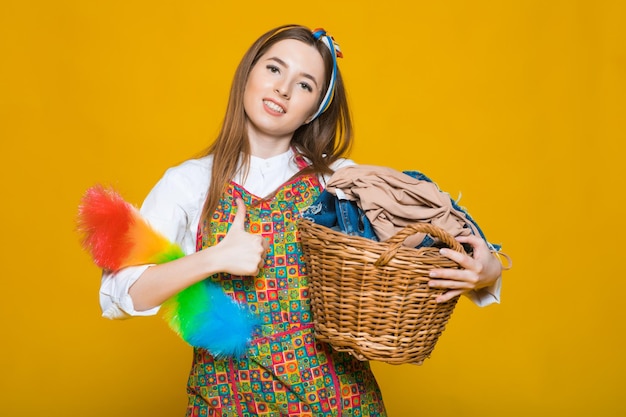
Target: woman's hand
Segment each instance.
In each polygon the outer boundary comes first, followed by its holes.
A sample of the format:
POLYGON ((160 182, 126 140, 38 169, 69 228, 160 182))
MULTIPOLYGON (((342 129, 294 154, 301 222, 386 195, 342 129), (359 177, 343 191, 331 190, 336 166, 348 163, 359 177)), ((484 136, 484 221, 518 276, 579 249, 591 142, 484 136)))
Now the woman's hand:
POLYGON ((246 208, 244 202, 240 199, 236 199, 237 212, 230 228, 228 232, 222 241, 214 247, 213 261, 219 265, 213 265, 221 272, 225 272, 235 275, 256 276, 258 272, 263 266, 265 261, 265 257, 268 247, 268 243, 262 236, 248 233, 244 228, 246 212, 246 208))
POLYGON ((268 245, 263 236, 247 233, 244 227, 246 211, 245 204, 238 198, 236 215, 229 231, 222 241, 216 245, 175 260, 149 267, 129 289, 135 309, 139 311, 147 310, 162 304, 166 300, 191 285, 209 276, 219 272, 224 272, 236 275, 255 276, 263 265, 268 245))
POLYGON ((502 270, 502 266, 498 258, 492 254, 485 241, 481 238, 474 235, 468 236, 460 236, 456 238, 457 242, 470 244, 473 248, 473 257, 447 248, 443 248, 439 251, 442 255, 458 263, 463 269, 442 268, 440 269, 433 269, 430 273, 430 277, 435 278, 428 282, 431 288, 439 288, 448 290, 437 298, 437 303, 445 302, 457 296, 473 290, 477 290, 491 285, 500 277, 502 270))

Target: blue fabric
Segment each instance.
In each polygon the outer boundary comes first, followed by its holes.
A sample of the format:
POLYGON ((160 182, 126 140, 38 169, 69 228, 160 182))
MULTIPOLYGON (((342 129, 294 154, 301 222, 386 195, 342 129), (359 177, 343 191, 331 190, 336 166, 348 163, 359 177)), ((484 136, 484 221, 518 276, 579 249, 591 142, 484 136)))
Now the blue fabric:
MULTIPOLYGON (((362 209, 358 206, 357 202, 344 199, 338 197, 325 190, 309 208, 303 212, 302 216, 316 223, 352 236, 359 236, 378 241, 379 240, 374 231, 369 220, 362 209)), ((469 221, 473 224, 480 235, 493 250, 500 250, 501 246, 489 243, 485 237, 482 230, 469 214, 466 209, 462 207, 455 201, 450 198, 453 209, 463 213, 469 221)), ((432 180, 421 172, 412 170, 402 172, 416 179, 429 182, 435 184, 432 180)), ((418 247, 427 247, 432 246, 435 242, 430 236, 426 236, 418 247)))
POLYGON ((377 241, 379 240, 372 227, 370 222, 365 215, 362 209, 358 207, 356 201, 350 201, 346 199, 341 199, 324 189, 314 204, 302 213, 302 216, 316 223, 352 236, 360 236, 377 241))

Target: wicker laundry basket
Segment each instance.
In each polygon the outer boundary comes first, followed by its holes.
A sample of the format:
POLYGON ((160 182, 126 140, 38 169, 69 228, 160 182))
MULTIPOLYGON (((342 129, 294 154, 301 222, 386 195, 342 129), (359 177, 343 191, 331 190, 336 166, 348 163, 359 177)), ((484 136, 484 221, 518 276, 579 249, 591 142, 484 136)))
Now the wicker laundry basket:
POLYGON ((329 343, 336 350, 349 352, 361 360, 377 360, 392 364, 421 364, 431 354, 455 307, 458 297, 444 303, 436 303, 435 299, 443 290, 429 288, 429 270, 436 268, 459 268, 458 264, 440 255, 438 248, 411 248, 401 245, 406 238, 416 233, 427 233, 455 251, 463 251, 463 247, 449 234, 436 226, 424 223, 409 225, 387 241, 379 242, 342 233, 314 223, 303 218, 299 223, 302 246, 310 277, 311 304, 317 339, 329 343))

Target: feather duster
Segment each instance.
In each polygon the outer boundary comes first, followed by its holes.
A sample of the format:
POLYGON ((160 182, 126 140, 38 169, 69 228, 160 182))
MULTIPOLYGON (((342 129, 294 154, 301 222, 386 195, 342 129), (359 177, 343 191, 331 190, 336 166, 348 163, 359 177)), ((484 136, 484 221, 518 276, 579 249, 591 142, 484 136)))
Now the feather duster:
MULTIPOLYGON (((88 189, 83 197, 79 209, 77 222, 83 248, 89 253, 97 266, 106 270, 117 271, 127 266, 149 264, 161 264, 183 257, 184 253, 178 245, 170 241, 151 227, 135 207, 128 203, 113 189, 98 185, 88 189)), ((215 357, 231 356, 240 357, 245 354, 248 344, 255 329, 259 324, 258 319, 244 306, 225 293, 219 285, 208 278, 183 290, 166 301, 159 310, 169 326, 190 345, 207 349, 215 357)))

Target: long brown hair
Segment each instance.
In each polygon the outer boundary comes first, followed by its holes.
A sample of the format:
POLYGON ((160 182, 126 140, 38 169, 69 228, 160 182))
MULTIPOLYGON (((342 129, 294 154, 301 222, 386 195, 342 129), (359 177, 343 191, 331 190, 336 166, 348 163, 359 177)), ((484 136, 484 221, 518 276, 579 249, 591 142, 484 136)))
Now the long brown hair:
MULTIPOLYGON (((321 42, 315 39, 310 29, 297 25, 284 25, 269 31, 256 40, 244 55, 235 73, 231 88, 225 116, 220 133, 207 150, 205 155, 213 154, 213 162, 211 179, 201 219, 208 219, 216 209, 220 198, 229 182, 236 174, 240 159, 243 155, 243 167, 246 171, 249 164, 250 151, 246 128, 247 117, 244 110, 243 100, 245 88, 250 72, 260 57, 274 44, 285 39, 294 39, 317 48, 324 60, 326 79, 332 74, 333 62, 329 49, 321 42)), ((337 70, 334 97, 328 109, 312 122, 300 126, 294 133, 291 143, 299 153, 310 161, 310 166, 300 173, 332 174, 331 164, 348 152, 352 142, 352 127, 345 89, 340 72, 337 70)), ((325 88, 320 97, 320 102, 326 93, 329 80, 325 80, 325 88)))

